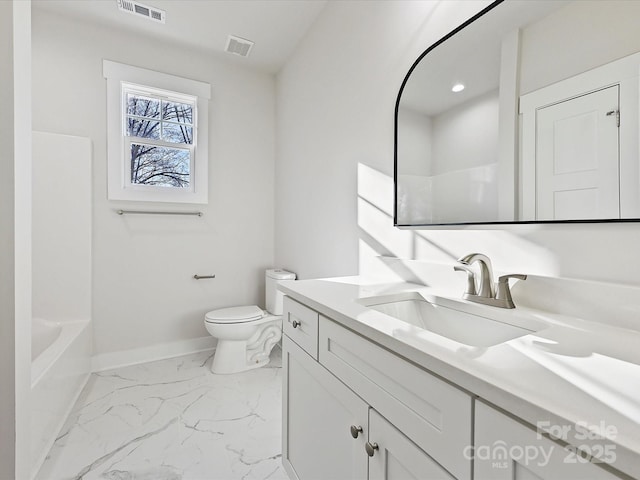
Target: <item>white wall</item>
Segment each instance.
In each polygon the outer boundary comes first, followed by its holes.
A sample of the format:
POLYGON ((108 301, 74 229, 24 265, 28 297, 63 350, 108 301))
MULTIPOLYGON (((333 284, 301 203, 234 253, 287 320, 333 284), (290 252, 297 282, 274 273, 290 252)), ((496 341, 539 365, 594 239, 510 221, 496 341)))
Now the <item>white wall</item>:
POLYGON ((366 270, 368 258, 377 253, 449 263, 469 252, 480 251, 491 255, 497 270, 615 281, 636 285, 640 261, 636 252, 640 236, 640 224, 539 225, 484 229, 402 231, 392 228, 393 197, 393 115, 396 96, 402 80, 412 63, 423 50, 487 3, 477 1, 399 2, 330 2, 310 32, 278 77, 278 148, 276 188, 276 260, 301 274, 303 278, 351 274, 366 270), (359 162, 364 164, 360 178, 355 177, 359 162))
POLYGON ((0 2, 0 99, 4 112, 0 119, 0 164, 2 171, 0 178, 0 386, 0 474, 0 478, 29 478, 29 429, 31 325, 31 109, 30 2, 0 2))
POLYGON ((427 176, 432 174, 432 118, 426 114, 404 107, 399 108, 398 123, 398 133, 399 137, 398 142, 399 147, 398 158, 402 158, 401 169, 401 175, 420 175, 427 176))
POLYGON ((353 274, 357 272, 360 230, 358 224, 357 166, 360 162, 393 176, 393 117, 397 93, 407 71, 415 59, 429 43, 425 37, 435 40, 457 26, 454 14, 471 16, 476 8, 489 2, 468 2, 462 6, 452 2, 381 2, 352 1, 329 3, 278 76, 278 112, 276 178, 276 262, 296 271, 302 278, 353 274))
POLYGON ((434 223, 451 222, 491 222, 498 218, 498 180, 497 176, 498 156, 498 119, 499 101, 498 90, 494 90, 473 98, 453 108, 433 117, 432 176, 434 223), (465 132, 464 139, 460 139, 460 132, 465 132))
POLYGON ((640 37, 638 33, 637 20, 640 16, 640 2, 624 0, 584 0, 573 2, 541 20, 523 29, 521 40, 521 54, 520 93, 524 94, 631 54, 640 51, 640 37))
POLYGON ((147 347, 208 336, 203 325, 204 314, 210 309, 237 304, 263 304, 264 269, 273 266, 275 80, 271 75, 252 72, 218 57, 93 25, 77 23, 34 8, 33 28, 34 86, 34 129, 91 138, 94 146, 93 173, 93 314, 96 354, 147 347), (113 211, 120 208, 190 209, 185 205, 113 203, 106 199, 106 95, 102 67, 103 58, 211 83, 212 91, 209 114, 210 132, 209 205, 192 207, 205 213, 203 217, 120 216, 113 211), (195 274, 217 274, 217 279, 196 281, 191 277, 195 274))
POLYGON ((432 118, 432 135, 433 141, 432 150, 433 160, 431 174, 436 175, 454 171, 498 163, 498 111, 499 105, 498 90, 494 90, 469 100, 432 118), (464 141, 460 137, 459 132, 465 132, 464 141))

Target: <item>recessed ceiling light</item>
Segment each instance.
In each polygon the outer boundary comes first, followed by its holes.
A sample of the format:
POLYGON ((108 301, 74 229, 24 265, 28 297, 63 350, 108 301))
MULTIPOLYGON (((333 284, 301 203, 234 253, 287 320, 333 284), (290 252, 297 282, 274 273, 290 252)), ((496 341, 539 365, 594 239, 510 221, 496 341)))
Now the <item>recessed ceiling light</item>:
POLYGON ((457 93, 462 91, 466 88, 465 87, 463 84, 459 83, 453 86, 451 90, 452 92, 457 93))

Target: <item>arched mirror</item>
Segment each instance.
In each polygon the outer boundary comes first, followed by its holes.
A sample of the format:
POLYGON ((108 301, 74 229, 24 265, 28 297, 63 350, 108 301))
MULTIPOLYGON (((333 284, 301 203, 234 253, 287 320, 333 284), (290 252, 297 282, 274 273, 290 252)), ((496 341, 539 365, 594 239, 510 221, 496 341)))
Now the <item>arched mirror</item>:
POLYGON ((396 104, 395 133, 395 225, 400 226, 457 225, 467 224, 628 221, 640 219, 640 144, 639 140, 640 42, 636 23, 640 16, 640 1, 616 0, 600 1, 498 0, 425 51, 414 64, 402 84, 396 104))

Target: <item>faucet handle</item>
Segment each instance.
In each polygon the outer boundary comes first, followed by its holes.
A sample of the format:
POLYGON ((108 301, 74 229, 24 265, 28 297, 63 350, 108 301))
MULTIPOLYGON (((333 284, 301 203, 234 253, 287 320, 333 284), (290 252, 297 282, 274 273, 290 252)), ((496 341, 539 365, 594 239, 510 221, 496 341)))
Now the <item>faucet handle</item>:
POLYGON ((508 283, 508 279, 510 278, 514 278, 522 280, 526 280, 528 275, 524 274, 509 274, 507 275, 499 276, 498 279, 499 283, 501 282, 508 283))
POLYGON ((520 274, 510 274, 501 276, 498 279, 496 295, 496 300, 502 300, 505 304, 506 308, 516 308, 512 298, 509 285, 509 279, 514 278, 522 280, 526 280, 528 275, 520 274))
POLYGON ((459 271, 467 273, 467 285, 464 295, 477 295, 476 285, 475 284, 475 273, 472 269, 465 265, 455 265, 454 268, 455 271, 459 271))

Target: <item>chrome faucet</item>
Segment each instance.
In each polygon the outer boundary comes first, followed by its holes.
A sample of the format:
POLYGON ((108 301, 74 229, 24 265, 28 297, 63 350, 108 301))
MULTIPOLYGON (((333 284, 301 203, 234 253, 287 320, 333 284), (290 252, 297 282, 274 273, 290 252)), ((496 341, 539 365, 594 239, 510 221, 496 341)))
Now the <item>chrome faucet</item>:
POLYGON ((472 253, 458 259, 460 263, 466 266, 470 266, 476 262, 479 264, 480 272, 480 278, 478 290, 479 291, 478 296, 487 298, 491 298, 495 297, 495 294, 493 286, 493 274, 491 262, 489 258, 486 255, 478 253, 472 253))
POLYGON ((473 302, 509 309, 515 308, 509 286, 509 278, 515 278, 522 280, 526 280, 527 276, 520 274, 513 274, 500 276, 496 285, 493 284, 493 273, 490 259, 485 254, 473 253, 459 258, 460 265, 455 265, 454 270, 459 271, 463 271, 467 273, 467 286, 463 298, 473 302), (478 263, 480 277, 478 287, 476 291, 476 276, 474 271, 470 268, 474 263, 478 263))

